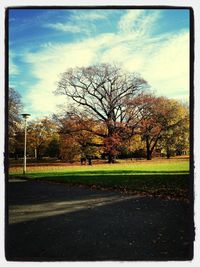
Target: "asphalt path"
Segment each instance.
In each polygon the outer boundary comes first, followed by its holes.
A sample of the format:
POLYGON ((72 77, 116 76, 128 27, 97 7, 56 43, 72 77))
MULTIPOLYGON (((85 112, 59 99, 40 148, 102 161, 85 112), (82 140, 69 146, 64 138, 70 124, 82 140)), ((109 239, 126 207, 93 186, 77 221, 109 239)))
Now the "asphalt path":
POLYGON ((7 210, 5 236, 5 248, 7 260, 12 261, 155 261, 178 260, 188 260, 192 259, 193 242, 193 229, 191 213, 191 206, 186 203, 173 200, 165 200, 157 198, 143 197, 124 194, 117 192, 97 190, 38 181, 11 180, 7 185, 7 210))

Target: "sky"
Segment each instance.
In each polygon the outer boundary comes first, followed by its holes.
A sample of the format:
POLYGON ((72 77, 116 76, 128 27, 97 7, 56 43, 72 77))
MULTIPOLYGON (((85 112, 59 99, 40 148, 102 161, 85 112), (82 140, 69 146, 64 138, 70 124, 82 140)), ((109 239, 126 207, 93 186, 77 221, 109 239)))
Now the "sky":
POLYGON ((132 9, 10 9, 8 15, 9 66, 9 85, 21 94, 25 112, 30 113, 33 118, 40 118, 58 112, 58 105, 66 103, 66 96, 57 96, 53 93, 56 89, 61 74, 69 68, 93 65, 101 63, 116 63, 129 72, 137 72, 148 82, 155 94, 187 101, 189 100, 189 41, 190 37, 189 22, 189 9, 132 9))

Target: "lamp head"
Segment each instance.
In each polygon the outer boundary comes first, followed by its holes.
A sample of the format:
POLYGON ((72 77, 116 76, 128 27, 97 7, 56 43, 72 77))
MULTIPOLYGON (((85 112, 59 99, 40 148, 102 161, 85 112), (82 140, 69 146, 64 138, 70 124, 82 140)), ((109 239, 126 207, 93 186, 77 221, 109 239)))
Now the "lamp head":
POLYGON ((23 113, 25 114, 21 114, 24 119, 27 119, 30 115, 31 114, 23 113))

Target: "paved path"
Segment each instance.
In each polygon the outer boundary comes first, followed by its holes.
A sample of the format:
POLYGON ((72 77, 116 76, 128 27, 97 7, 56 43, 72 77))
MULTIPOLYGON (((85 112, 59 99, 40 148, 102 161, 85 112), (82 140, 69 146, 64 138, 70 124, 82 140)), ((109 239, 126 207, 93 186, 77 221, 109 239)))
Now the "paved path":
POLYGON ((34 260, 38 261, 47 260, 83 261, 106 260, 120 261, 141 260, 187 260, 192 257, 191 226, 191 222, 189 205, 181 202, 126 195, 115 192, 94 190, 78 187, 69 187, 65 185, 33 181, 12 180, 8 184, 9 222, 6 229, 6 252, 8 260, 34 260))

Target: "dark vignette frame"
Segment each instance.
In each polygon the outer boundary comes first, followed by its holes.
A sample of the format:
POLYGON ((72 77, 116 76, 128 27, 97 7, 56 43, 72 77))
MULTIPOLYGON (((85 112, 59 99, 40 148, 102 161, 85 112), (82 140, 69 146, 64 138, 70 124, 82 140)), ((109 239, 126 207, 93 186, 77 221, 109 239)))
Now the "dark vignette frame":
MULTIPOLYGON (((51 9, 64 10, 64 9, 69 10, 73 9, 80 10, 88 9, 92 10, 95 9, 99 10, 112 9, 152 9, 156 10, 163 9, 184 9, 189 10, 190 18, 190 41, 189 45, 190 53, 190 77, 189 82, 190 86, 189 95, 189 102, 190 124, 190 168, 189 166, 190 172, 189 197, 190 203, 190 220, 191 224, 190 229, 190 240, 191 244, 190 259, 192 260, 194 256, 195 227, 194 214, 194 169, 195 165, 194 160, 194 58, 195 60, 194 47, 195 42, 194 33, 195 32, 194 25, 194 13, 193 8, 189 6, 185 6, 151 5, 144 5, 138 6, 130 5, 125 5, 121 6, 117 5, 97 6, 99 5, 89 6, 78 6, 75 5, 73 6, 14 6, 5 8, 5 34, 4 38, 5 42, 5 86, 4 90, 5 96, 5 120, 4 127, 5 125, 4 148, 4 163, 5 183, 4 187, 5 191, 5 209, 4 242, 4 246, 5 256, 8 261, 19 261, 14 259, 10 259, 7 253, 7 242, 8 220, 8 181, 9 177, 8 173, 9 169, 8 144, 8 109, 9 87, 9 21, 9 11, 12 10, 34 9, 51 10, 51 9)), ((45 258, 41 261, 52 261, 52 259, 45 258)), ((30 261, 30 258, 28 259, 25 258, 20 261, 30 261)), ((58 261, 65 261, 65 259, 62 259, 58 261)), ((161 259, 157 259, 158 262, 161 259)))

